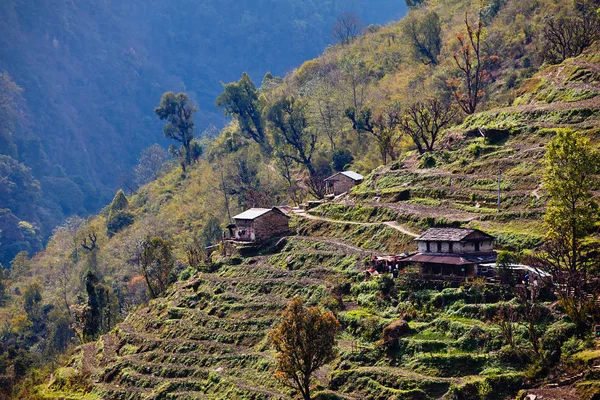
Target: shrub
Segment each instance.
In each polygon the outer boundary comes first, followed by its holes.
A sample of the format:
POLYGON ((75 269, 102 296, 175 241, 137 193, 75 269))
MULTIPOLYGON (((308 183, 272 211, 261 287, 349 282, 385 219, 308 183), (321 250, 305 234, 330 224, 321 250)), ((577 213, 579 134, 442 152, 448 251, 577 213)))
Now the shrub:
POLYGON ((332 158, 332 165, 335 171, 344 171, 354 160, 352 153, 347 149, 338 149, 333 153, 332 158))
POLYGON ((398 343, 398 339, 410 333, 411 330, 407 321, 403 320, 397 320, 388 325, 383 330, 382 338, 384 346, 389 350, 397 347, 398 343))
POLYGON ((525 366, 531 362, 531 352, 523 348, 507 346, 503 346, 497 354, 498 360, 502 363, 515 368, 520 368, 525 366))
POLYGON ((111 216, 107 222, 107 231, 110 237, 127 227, 133 224, 134 220, 134 217, 132 213, 124 211, 125 212, 118 212, 114 214, 111 214, 111 216))
POLYGON ((513 374, 504 374, 487 376, 485 379, 467 382, 460 386, 453 384, 444 397, 447 400, 498 400, 513 396, 523 384, 523 374, 511 373, 513 374))
POLYGON ((419 166, 422 168, 434 168, 436 165, 436 160, 433 154, 429 153, 426 153, 421 156, 419 166))
POLYGON ((550 326, 545 332, 542 338, 542 348, 546 361, 552 364, 556 363, 560 360, 562 353, 562 346, 565 341, 576 334, 577 330, 577 326, 573 323, 567 322, 559 322, 550 326))

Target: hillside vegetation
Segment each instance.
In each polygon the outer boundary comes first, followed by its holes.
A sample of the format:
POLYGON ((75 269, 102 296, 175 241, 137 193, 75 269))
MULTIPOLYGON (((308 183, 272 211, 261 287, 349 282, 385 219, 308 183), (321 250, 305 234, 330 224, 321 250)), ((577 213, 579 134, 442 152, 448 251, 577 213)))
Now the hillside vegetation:
POLYGON ((269 70, 278 75, 323 51, 332 40, 331 30, 338 16, 345 12, 358 13, 365 25, 388 22, 405 14, 405 5, 389 0, 366 1, 352 0, 322 2, 306 1, 214 1, 192 2, 180 0, 172 2, 128 0, 79 2, 61 1, 39 4, 18 0, 9 0, 0 5, 0 171, 3 187, 0 191, 0 228, 4 233, 0 246, 0 262, 6 266, 19 251, 38 252, 56 226, 72 215, 84 217, 97 212, 108 202, 118 187, 137 187, 132 171, 143 149, 156 143, 165 146, 160 125, 152 111, 165 91, 186 91, 201 110, 196 116, 196 136, 211 136, 227 121, 214 106, 214 100, 222 89, 221 83, 230 81, 246 70, 254 76, 261 76, 269 70), (12 204, 26 198, 27 206, 12 204))
POLYGON ((175 168, 127 197, 121 191, 98 216, 84 220, 73 218, 56 230, 45 251, 31 258, 20 252, 11 265, 0 315, 3 321, 2 382, 22 381, 12 391, 19 398, 246 398, 250 399, 289 398, 298 395, 274 378, 275 358, 267 337, 288 302, 296 296, 334 312, 342 326, 339 357, 316 375, 315 397, 322 399, 397 398, 500 399, 517 396, 520 390, 566 399, 595 398, 600 384, 595 367, 600 356, 589 331, 581 331, 552 291, 544 290, 533 300, 517 285, 488 285, 478 280, 462 284, 423 282, 411 269, 397 281, 385 276, 365 281, 364 268, 372 256, 414 250, 414 236, 433 226, 470 226, 496 235, 503 256, 518 262, 538 251, 549 233, 543 219, 549 199, 542 181, 547 144, 560 133, 575 131, 597 148, 600 129, 600 86, 598 42, 563 60, 557 60, 544 28, 549 18, 581 18, 576 3, 557 1, 497 1, 486 5, 430 0, 412 8, 406 19, 331 47, 284 78, 268 74, 260 85, 254 85, 247 75, 227 86, 217 102, 234 120, 213 141, 203 140, 204 155, 185 169, 175 168), (232 215, 247 207, 297 203, 323 195, 322 177, 347 167, 365 174, 366 180, 346 195, 292 218, 293 233, 288 238, 234 251, 222 245, 208 258, 203 248, 218 242, 232 215), (467 26, 475 27, 479 16, 486 60, 485 86, 478 92, 475 113, 464 110, 469 100, 460 93, 461 74, 454 58, 467 26), (430 114, 438 103, 453 114, 434 141, 420 152, 411 115, 430 114), (150 300, 144 258, 150 244, 160 250, 170 288, 150 300), (410 39, 411 29, 425 21, 439 27, 438 53, 426 59, 410 39), (252 114, 239 112, 239 104, 253 105, 252 114), (559 383, 558 388, 545 392, 547 383, 559 383), (44 363, 44 358, 57 360, 60 367, 44 363))

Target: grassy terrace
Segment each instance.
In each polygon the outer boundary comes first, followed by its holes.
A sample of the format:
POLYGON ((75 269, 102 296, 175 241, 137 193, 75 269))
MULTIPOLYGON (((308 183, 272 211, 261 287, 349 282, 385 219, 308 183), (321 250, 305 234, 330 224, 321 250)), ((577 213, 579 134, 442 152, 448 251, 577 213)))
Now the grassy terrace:
MULTIPOLYGON (((397 249, 386 247, 386 241, 358 243, 364 232, 361 225, 325 224, 328 229, 341 229, 337 238, 321 239, 314 235, 290 237, 276 250, 266 252, 271 254, 220 261, 213 273, 200 273, 175 285, 165 298, 153 300, 150 305, 132 314, 112 332, 93 344, 84 346, 42 392, 48 398, 176 399, 288 399, 294 393, 273 378, 274 356, 266 337, 288 301, 299 294, 311 304, 333 309, 344 328, 340 341, 339 358, 326 370, 319 372, 317 390, 321 399, 433 399, 448 394, 478 393, 479 398, 494 399, 501 395, 512 394, 533 373, 522 366, 526 351, 516 352, 503 345, 499 328, 492 321, 499 307, 516 302, 508 292, 498 287, 486 287, 482 293, 469 286, 448 287, 396 280, 391 287, 386 279, 363 280, 361 271, 366 257, 375 252, 374 247, 386 252, 397 249), (410 321, 399 337, 383 346, 382 335, 384 328, 401 318, 410 321), (74 377, 85 369, 98 384, 82 388, 74 377), (342 285, 344 306, 340 306, 331 294, 332 285, 342 285)), ((546 320, 544 345, 553 350, 571 327, 557 315, 546 320)), ((527 330, 518 323, 515 327, 516 342, 527 349, 527 330)), ((297 231, 312 229, 311 221, 299 221, 297 231)), ((588 380, 581 390, 588 390, 593 381, 588 380)))

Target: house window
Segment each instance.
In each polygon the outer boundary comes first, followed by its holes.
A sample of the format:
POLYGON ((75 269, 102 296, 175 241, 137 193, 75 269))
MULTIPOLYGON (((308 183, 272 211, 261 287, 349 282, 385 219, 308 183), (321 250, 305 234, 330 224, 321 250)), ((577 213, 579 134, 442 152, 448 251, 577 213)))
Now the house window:
POLYGON ((448 243, 448 251, 449 253, 453 253, 453 243, 449 242, 451 243, 448 243))
POLYGON ((442 246, 441 242, 437 242, 437 252, 440 253, 442 252, 442 246))
POLYGON ((479 242, 475 242, 474 244, 475 250, 476 252, 480 251, 480 244, 479 242))
POLYGON ((428 252, 432 251, 430 249, 430 242, 426 242, 426 251, 428 252))

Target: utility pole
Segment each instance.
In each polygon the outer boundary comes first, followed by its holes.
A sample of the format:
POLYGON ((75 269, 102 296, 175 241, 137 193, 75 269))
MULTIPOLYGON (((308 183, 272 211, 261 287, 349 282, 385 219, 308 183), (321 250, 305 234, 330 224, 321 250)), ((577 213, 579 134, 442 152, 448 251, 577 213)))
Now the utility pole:
POLYGON ((501 170, 499 167, 498 174, 498 191, 497 210, 499 214, 501 210, 501 170))

